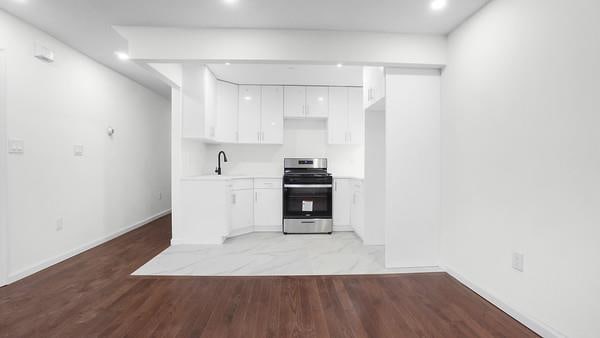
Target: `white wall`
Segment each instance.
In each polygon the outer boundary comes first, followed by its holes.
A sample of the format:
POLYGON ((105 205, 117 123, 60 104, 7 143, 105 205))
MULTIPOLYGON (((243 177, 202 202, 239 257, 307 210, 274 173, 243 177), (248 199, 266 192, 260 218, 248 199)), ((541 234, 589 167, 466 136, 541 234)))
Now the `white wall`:
POLYGON ((6 70, 5 65, 5 58, 4 51, 0 48, 0 286, 7 284, 8 270, 8 245, 7 214, 7 203, 8 199, 7 190, 7 154, 5 150, 7 147, 6 110, 5 93, 5 74, 6 70))
POLYGON ((8 174, 9 273, 12 280, 16 279, 54 262, 78 250, 170 208, 169 123, 169 104, 163 98, 134 82, 95 62, 42 32, 0 11, 0 49, 5 48, 7 60, 7 115, 8 137, 25 140, 25 154, 8 156, 8 174), (57 59, 54 63, 45 63, 32 57, 34 44, 37 40, 54 51, 57 59), (84 145, 84 157, 75 157, 72 151, 75 144, 84 145), (111 139, 106 132, 108 125, 117 130, 111 139), (63 231, 57 231, 57 222, 63 220, 63 231))
POLYGON ((133 59, 146 60, 200 60, 208 62, 225 60, 245 62, 271 62, 335 64, 339 63, 359 65, 369 64, 390 65, 413 65, 438 67, 446 64, 446 37, 441 35, 328 31, 260 29, 190 29, 162 27, 118 26, 117 31, 129 41, 129 54, 133 59))
POLYGON ((435 70, 386 69, 385 136, 386 155, 385 202, 385 258, 387 267, 434 267, 439 265, 440 199, 440 72, 435 70))
POLYGON ((328 158, 328 170, 335 175, 344 176, 364 177, 364 147, 356 145, 328 145, 328 133, 326 120, 301 120, 285 119, 284 124, 284 145, 234 145, 230 144, 218 145, 207 145, 204 170, 204 174, 213 174, 217 163, 217 153, 223 149, 227 154, 229 162, 222 165, 224 175, 272 175, 279 176, 283 175, 283 158, 288 157, 303 157, 318 158, 323 157, 328 158))
POLYGON ((385 181, 386 164, 385 157, 385 111, 366 111, 365 116, 365 174, 364 187, 365 219, 369 221, 365 223, 365 229, 363 237, 363 242, 367 245, 381 245, 385 244, 385 192, 386 188, 385 181))
POLYGON ((449 63, 443 75, 443 255, 446 265, 499 300, 522 314, 571 337, 597 337, 600 331, 600 246, 598 242, 600 235, 600 102, 597 97, 600 86, 600 19, 600 3, 596 0, 530 0, 495 0, 449 36, 449 63), (521 273, 511 269, 511 254, 519 251, 525 255, 525 271, 521 273))

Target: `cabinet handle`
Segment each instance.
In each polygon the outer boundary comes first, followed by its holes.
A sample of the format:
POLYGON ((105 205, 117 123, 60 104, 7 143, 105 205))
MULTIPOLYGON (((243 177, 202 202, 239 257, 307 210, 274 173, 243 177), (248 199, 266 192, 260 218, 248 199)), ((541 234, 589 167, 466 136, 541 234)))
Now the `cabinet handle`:
POLYGON ((260 141, 260 132, 257 132, 257 137, 259 143, 260 141))
POLYGON ((255 192, 255 201, 258 201, 258 192, 255 192))
POLYGON ((232 194, 232 204, 236 204, 236 195, 234 194, 232 194))
POLYGON ((337 191, 338 181, 337 183, 337 181, 335 182, 334 191, 338 192, 337 191))

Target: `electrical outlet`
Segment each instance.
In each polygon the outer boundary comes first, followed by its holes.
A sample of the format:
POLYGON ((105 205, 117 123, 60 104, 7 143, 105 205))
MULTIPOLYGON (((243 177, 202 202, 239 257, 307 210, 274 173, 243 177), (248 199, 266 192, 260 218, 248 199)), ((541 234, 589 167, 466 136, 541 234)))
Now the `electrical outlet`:
POLYGON ((24 154, 24 141, 22 140, 14 139, 10 139, 8 142, 8 152, 11 154, 24 154))
POLYGON ((523 272, 524 272, 524 255, 521 253, 514 252, 512 256, 512 268, 518 271, 523 272))
POLYGON ((63 218, 59 218, 56 222, 56 231, 62 231, 63 229, 63 218))
POLYGON ((84 148, 83 145, 74 145, 73 148, 74 156, 83 156, 84 152, 84 148))

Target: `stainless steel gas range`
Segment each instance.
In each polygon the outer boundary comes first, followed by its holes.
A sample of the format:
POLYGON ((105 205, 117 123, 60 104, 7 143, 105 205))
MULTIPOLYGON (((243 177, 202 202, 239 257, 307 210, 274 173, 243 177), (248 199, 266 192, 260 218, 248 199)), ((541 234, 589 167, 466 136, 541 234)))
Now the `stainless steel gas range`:
POLYGON ((327 171, 327 159, 321 158, 285 158, 284 163, 283 190, 283 234, 332 233, 332 192, 333 180, 331 175, 327 171))

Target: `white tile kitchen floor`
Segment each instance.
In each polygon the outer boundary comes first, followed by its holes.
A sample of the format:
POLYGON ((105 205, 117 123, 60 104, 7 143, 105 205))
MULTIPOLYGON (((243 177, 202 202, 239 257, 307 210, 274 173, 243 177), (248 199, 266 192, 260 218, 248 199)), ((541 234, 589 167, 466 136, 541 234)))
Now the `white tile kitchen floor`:
POLYGON ((269 276, 292 275, 335 275, 358 274, 382 274, 439 271, 439 268, 397 269, 386 269, 384 265, 384 246, 365 246, 353 232, 337 232, 330 235, 284 235, 280 233, 253 233, 229 239, 222 245, 185 245, 171 246, 138 269, 132 275, 191 276, 269 276))

